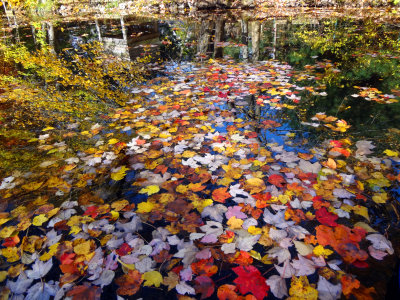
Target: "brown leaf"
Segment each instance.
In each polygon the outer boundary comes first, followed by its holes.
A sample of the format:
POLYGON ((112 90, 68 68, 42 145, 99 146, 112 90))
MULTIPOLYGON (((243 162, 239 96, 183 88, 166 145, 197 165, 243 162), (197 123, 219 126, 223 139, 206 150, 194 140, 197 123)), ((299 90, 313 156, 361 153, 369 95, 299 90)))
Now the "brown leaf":
POLYGON ((80 285, 81 286, 76 286, 66 294, 68 297, 72 297, 72 300, 99 300, 101 295, 101 288, 96 286, 92 286, 80 285))
POLYGON ((117 290, 117 294, 122 295, 127 295, 131 296, 137 293, 140 288, 143 281, 141 273, 136 270, 130 270, 128 274, 123 275, 115 280, 116 284, 120 286, 117 290))

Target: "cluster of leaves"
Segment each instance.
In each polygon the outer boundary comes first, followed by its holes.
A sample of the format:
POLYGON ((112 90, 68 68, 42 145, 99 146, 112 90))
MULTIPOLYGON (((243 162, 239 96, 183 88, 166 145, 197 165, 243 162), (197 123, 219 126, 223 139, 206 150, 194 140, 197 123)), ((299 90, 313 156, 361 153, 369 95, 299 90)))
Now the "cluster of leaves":
MULTIPOLYGON (((254 119, 247 114, 245 96, 254 94, 254 114, 262 106, 271 110, 293 109, 301 100, 295 92, 304 88, 288 82, 293 74, 290 66, 273 61, 253 64, 211 60, 207 63, 184 65, 165 78, 157 78, 141 87, 131 90, 131 101, 108 116, 108 125, 95 124, 88 130, 82 130, 79 123, 69 124, 65 133, 48 126, 38 137, 38 149, 49 154, 58 153, 56 158, 43 163, 38 170, 24 174, 16 172, 2 180, 0 187, 1 197, 10 201, 0 214, 1 257, 3 261, 0 281, 5 283, 1 293, 27 299, 60 299, 66 296, 75 299, 99 299, 102 292, 114 282, 119 296, 145 296, 149 293, 172 293, 183 299, 195 297, 229 299, 262 299, 271 293, 275 298, 308 299, 338 299, 342 296, 373 300, 376 291, 348 270, 352 268, 368 268, 371 261, 383 259, 394 252, 391 242, 369 225, 368 207, 389 205, 392 200, 389 188, 398 185, 400 178, 391 167, 399 163, 398 151, 388 150, 379 157, 372 156, 374 145, 368 141, 357 141, 354 146, 350 139, 329 140, 315 148, 299 152, 288 146, 290 139, 280 145, 269 141, 263 147, 257 138, 254 119), (90 147, 74 152, 63 139, 84 136, 90 147), (15 206, 16 199, 31 199, 35 201, 15 206)), ((279 128, 283 125, 270 116, 259 116, 263 129, 279 128)), ((330 117, 318 115, 322 122, 330 117)))

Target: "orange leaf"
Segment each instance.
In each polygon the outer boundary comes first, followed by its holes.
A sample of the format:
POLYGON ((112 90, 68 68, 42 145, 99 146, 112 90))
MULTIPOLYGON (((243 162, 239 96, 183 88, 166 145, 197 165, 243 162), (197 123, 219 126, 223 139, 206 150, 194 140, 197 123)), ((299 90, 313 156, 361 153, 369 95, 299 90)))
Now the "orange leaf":
POLYGON ((360 282, 356 279, 354 278, 350 275, 345 275, 341 277, 342 291, 345 296, 347 296, 352 293, 353 288, 354 289, 358 289, 360 286, 360 282))
POLYGON ((240 297, 236 294, 235 289, 236 291, 236 286, 227 284, 221 285, 218 289, 217 295, 218 299, 223 300, 236 300, 240 297))
POLYGON ((283 184, 287 182, 285 180, 281 175, 275 174, 273 174, 269 176, 268 181, 269 182, 274 185, 278 187, 283 187, 283 184))
POLYGON ((225 203, 225 200, 231 197, 231 196, 227 191, 228 187, 223 187, 225 188, 219 188, 214 190, 212 194, 212 198, 216 201, 218 202, 225 203))

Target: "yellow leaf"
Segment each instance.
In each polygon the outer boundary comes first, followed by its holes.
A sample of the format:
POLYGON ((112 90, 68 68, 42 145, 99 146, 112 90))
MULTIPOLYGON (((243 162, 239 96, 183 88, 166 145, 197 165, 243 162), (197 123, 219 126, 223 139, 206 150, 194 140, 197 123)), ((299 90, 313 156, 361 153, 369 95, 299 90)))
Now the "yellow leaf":
POLYGON ((199 199, 192 202, 192 203, 195 209, 196 209, 201 213, 204 209, 204 208, 213 204, 213 200, 211 199, 199 199))
POLYGON ((111 178, 115 181, 117 181, 121 180, 125 177, 127 170, 129 170, 130 169, 125 166, 122 166, 118 171, 111 174, 111 178))
POLYGON ((250 227, 249 225, 248 231, 250 234, 255 235, 262 234, 262 229, 260 228, 254 227, 256 226, 251 225, 250 227))
POLYGON ((265 190, 266 187, 264 182, 262 179, 258 178, 251 178, 246 180, 245 185, 246 189, 248 189, 249 190, 251 194, 259 193, 265 190))
POLYGON ((67 191, 71 187, 67 182, 60 178, 55 176, 51 176, 46 183, 49 188, 58 188, 64 191, 67 191))
POLYGON ((262 260, 261 254, 258 252, 254 250, 251 250, 249 253, 252 258, 253 256, 253 258, 258 260, 262 260))
POLYGON ((112 140, 111 138, 108 142, 109 145, 111 145, 115 144, 119 142, 120 141, 114 138, 112 140))
POLYGON ((161 195, 160 193, 160 197, 159 202, 163 204, 166 204, 172 202, 175 198, 173 194, 166 193, 162 193, 161 195))
POLYGON ((354 213, 355 213, 364 217, 369 221, 370 221, 369 214, 368 216, 368 211, 367 207, 362 206, 358 205, 354 206, 353 209, 354 213))
POLYGON ((13 226, 9 226, 4 228, 0 231, 0 238, 7 238, 11 236, 14 232, 16 229, 17 228, 13 226))
POLYGON ((227 221, 227 225, 232 229, 241 229, 243 224, 243 220, 239 219, 234 216, 233 216, 227 221))
POLYGON ((128 205, 129 205, 129 202, 127 200, 123 199, 123 200, 116 201, 111 204, 111 209, 112 207, 115 211, 119 211, 121 210, 128 205))
POLYGON ((137 212, 142 213, 147 213, 151 212, 155 205, 153 203, 149 202, 142 202, 138 204, 137 208, 137 212))
POLYGON ((116 211, 110 211, 111 217, 112 215, 112 220, 114 221, 118 219, 119 217, 119 213, 116 211))
POLYGON ((193 151, 187 150, 182 153, 182 157, 186 158, 190 158, 196 155, 197 153, 193 151))
POLYGON ((47 218, 50 218, 55 215, 60 211, 60 208, 55 208, 46 213, 47 218))
POLYGON ((22 185, 22 188, 28 191, 33 191, 39 189, 43 184, 43 182, 32 182, 24 185, 22 185))
POLYGON ((32 222, 33 225, 36 226, 40 226, 47 221, 48 221, 48 218, 44 215, 46 214, 41 214, 35 217, 34 218, 32 222))
POLYGON ((12 219, 9 218, 0 218, 0 225, 2 225, 9 221, 10 220, 12 219))
POLYGON ((89 254, 91 246, 90 240, 85 242, 77 244, 74 248, 74 252, 78 255, 85 255, 89 254))
POLYGON ((396 151, 394 151, 387 149, 384 151, 385 154, 391 157, 396 157, 398 156, 398 152, 396 151))
POLYGON ((160 191, 160 189, 158 185, 152 185, 148 186, 144 188, 143 188, 138 192, 141 194, 146 194, 151 195, 156 193, 160 191))
POLYGON ((313 253, 317 256, 324 256, 325 258, 332 254, 333 252, 332 250, 326 249, 321 245, 316 246, 313 250, 313 253))
POLYGON ((144 273, 142 278, 145 280, 144 284, 142 285, 147 286, 152 286, 159 287, 162 282, 163 282, 163 278, 161 274, 157 271, 149 271, 145 273, 144 273))
POLYGON ((63 170, 66 172, 70 171, 76 167, 78 165, 74 164, 70 164, 70 165, 65 166, 63 170))
POLYGON ((161 132, 163 133, 160 133, 159 137, 163 139, 166 138, 170 137, 171 135, 165 132, 161 132))
POLYGON ((386 203, 386 202, 388 198, 387 193, 375 193, 373 197, 372 198, 375 203, 380 204, 386 203))
POLYGON ((176 188, 176 192, 181 193, 183 194, 187 192, 189 188, 187 185, 178 185, 176 188))
POLYGON ((17 261, 21 259, 20 258, 19 249, 16 247, 8 247, 0 250, 1 251, 1 255, 5 257, 6 258, 8 262, 12 263, 17 261))
POLYGON ((367 224, 363 222, 356 222, 358 223, 354 224, 354 228, 356 227, 360 227, 364 229, 369 233, 374 233, 378 231, 375 230, 367 224))
POLYGON ((49 247, 49 251, 40 256, 40 260, 45 261, 47 261, 57 253, 59 243, 57 243, 49 247))
POLYGON ((49 126, 45 128, 41 131, 47 131, 55 129, 54 127, 49 126))
POLYGON ((79 233, 82 229, 78 226, 74 226, 76 225, 72 226, 70 231, 69 234, 75 234, 79 233))
POLYGON ((4 281, 7 277, 8 276, 8 272, 6 271, 0 271, 0 283, 4 281))
POLYGON ((306 276, 301 276, 297 278, 294 275, 291 282, 291 286, 289 290, 290 299, 293 300, 301 300, 305 299, 310 300, 317 300, 318 298, 318 292, 315 288, 311 287, 308 280, 306 276))

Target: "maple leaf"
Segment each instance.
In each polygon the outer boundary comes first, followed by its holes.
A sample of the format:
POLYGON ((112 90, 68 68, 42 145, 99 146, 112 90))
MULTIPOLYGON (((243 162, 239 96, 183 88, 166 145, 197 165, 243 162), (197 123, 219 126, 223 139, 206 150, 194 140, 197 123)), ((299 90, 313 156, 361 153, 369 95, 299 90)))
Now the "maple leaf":
POLYGON ((221 285, 218 289, 217 296, 219 300, 235 300, 239 298, 239 297, 235 291, 236 290, 236 286, 228 284, 223 284, 225 285, 221 285))
POLYGON ((144 285, 145 286, 152 286, 159 287, 162 282, 163 282, 163 278, 161 274, 157 271, 149 271, 143 274, 143 280, 145 280, 144 285))
POLYGON ((339 225, 335 222, 338 218, 338 216, 336 214, 328 212, 326 208, 324 207, 323 207, 318 210, 315 213, 317 220, 322 224, 330 226, 336 226, 339 225))
POLYGON ((179 282, 179 277, 176 273, 171 271, 172 272, 169 272, 167 277, 164 277, 163 282, 163 284, 168 286, 168 291, 169 291, 176 287, 176 286, 179 282))
POLYGON ((268 177, 268 182, 278 187, 283 187, 283 184, 287 182, 285 180, 281 175, 277 174, 273 174, 268 177))
POLYGON ((34 264, 32 266, 32 270, 27 270, 26 273, 29 278, 34 279, 39 279, 43 277, 49 272, 53 265, 52 260, 52 258, 45 263, 39 260, 36 260, 34 264))
POLYGON ((345 296, 347 296, 351 294, 354 289, 358 289, 360 287, 360 283, 357 279, 353 278, 353 276, 346 274, 341 277, 342 291, 345 296))
POLYGON ((117 294, 122 295, 126 295, 131 296, 137 293, 139 290, 143 281, 142 275, 136 270, 129 270, 128 274, 123 275, 115 280, 115 283, 120 286, 117 290, 117 294))
POLYGON ((214 292, 215 288, 215 285, 213 281, 210 277, 204 276, 197 276, 195 280, 195 288, 194 286, 196 293, 201 293, 201 299, 207 298, 211 296, 214 292))
POLYGON ((67 295, 68 297, 72 297, 72 300, 79 300, 83 299, 92 300, 99 300, 101 296, 101 288, 96 286, 79 285, 74 287, 69 291, 68 290, 67 295))
POLYGON ((244 295, 249 292, 253 294, 257 299, 262 299, 266 296, 269 289, 269 286, 266 284, 265 279, 261 274, 258 269, 251 265, 249 266, 241 266, 233 268, 233 270, 238 276, 234 281, 237 285, 239 289, 240 293, 244 295))
POLYGON ((197 262, 195 262, 191 264, 191 268, 194 274, 201 276, 207 276, 209 277, 213 275, 218 272, 218 268, 215 264, 214 266, 214 262, 213 258, 208 258, 210 259, 202 259, 197 262))
POLYGON ((227 187, 223 188, 221 188, 215 189, 212 193, 212 197, 215 201, 223 203, 225 203, 225 200, 231 197, 231 194, 227 192, 227 187))
POLYGON ((256 194, 261 192, 265 190, 266 188, 265 184, 263 180, 259 178, 249 178, 251 179, 247 179, 245 183, 245 187, 248 191, 249 189, 250 194, 256 194))

